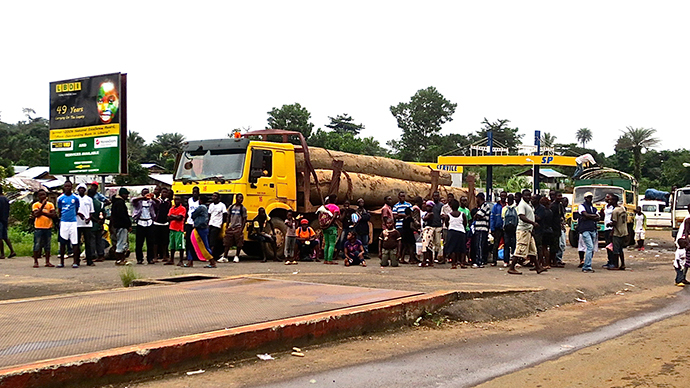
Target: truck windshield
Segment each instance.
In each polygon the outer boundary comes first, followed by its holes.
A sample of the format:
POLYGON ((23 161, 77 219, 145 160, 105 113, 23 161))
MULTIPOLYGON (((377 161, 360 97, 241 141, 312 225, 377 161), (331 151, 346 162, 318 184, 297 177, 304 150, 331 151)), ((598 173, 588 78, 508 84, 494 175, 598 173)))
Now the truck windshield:
POLYGON ((237 180, 242 176, 244 165, 246 150, 221 150, 194 152, 183 152, 175 174, 174 179, 179 180, 199 181, 204 180, 237 180))
POLYGON ((622 204, 623 194, 624 196, 624 191, 622 188, 612 187, 583 186, 582 186, 580 187, 576 187, 574 191, 574 205, 579 205, 584 203, 584 194, 587 192, 591 192, 593 195, 593 203, 604 203, 606 194, 610 193, 618 195, 619 199, 619 204, 622 204))
POLYGON ((687 209, 688 205, 690 205, 690 189, 678 189, 676 193, 675 208, 677 210, 683 210, 687 209))

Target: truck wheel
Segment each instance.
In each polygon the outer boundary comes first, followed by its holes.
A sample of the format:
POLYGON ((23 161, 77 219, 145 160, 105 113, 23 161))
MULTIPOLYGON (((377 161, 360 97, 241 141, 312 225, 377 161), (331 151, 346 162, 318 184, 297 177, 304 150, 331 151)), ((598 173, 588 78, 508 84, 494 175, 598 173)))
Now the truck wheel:
MULTIPOLYGON (((273 231, 276 239, 277 256, 274 253, 272 245, 268 243, 265 243, 265 250, 267 254, 267 259, 271 259, 277 257, 280 261, 284 260, 284 250, 286 237, 287 227, 283 219, 275 217, 270 219, 274 229, 273 231)), ((270 233, 270 229, 266 229, 266 233, 270 233)))
POLYGON ((574 230, 570 230, 569 233, 568 237, 571 247, 576 248, 578 247, 579 237, 578 233, 574 230))
POLYGON ((259 258, 261 255, 261 248, 259 242, 251 240, 247 240, 249 241, 245 241, 242 250, 245 254, 246 255, 252 258, 259 258))

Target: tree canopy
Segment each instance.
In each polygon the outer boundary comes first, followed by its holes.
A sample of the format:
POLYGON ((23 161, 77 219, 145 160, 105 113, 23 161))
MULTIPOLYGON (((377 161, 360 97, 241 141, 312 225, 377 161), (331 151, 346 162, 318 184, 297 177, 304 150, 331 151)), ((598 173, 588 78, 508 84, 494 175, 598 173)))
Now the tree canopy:
POLYGON ((436 154, 433 150, 437 146, 436 142, 440 138, 439 134, 443 124, 451 121, 457 105, 449 101, 434 87, 418 90, 411 98, 409 102, 401 102, 397 105, 390 107, 390 111, 395 118, 398 126, 402 131, 400 139, 387 143, 396 151, 401 159, 412 161, 425 161, 432 160, 436 154))
POLYGON ((298 103, 286 104, 279 108, 275 107, 268 112, 268 124, 266 129, 280 129, 301 132, 306 139, 310 138, 314 125, 314 124, 310 122, 311 114, 307 109, 303 107, 298 103))
POLYGON ((336 133, 341 135, 346 134, 358 135, 361 131, 361 130, 365 128, 363 124, 356 124, 351 116, 346 113, 342 115, 338 115, 334 118, 329 116, 330 124, 326 124, 325 127, 332 129, 336 133))

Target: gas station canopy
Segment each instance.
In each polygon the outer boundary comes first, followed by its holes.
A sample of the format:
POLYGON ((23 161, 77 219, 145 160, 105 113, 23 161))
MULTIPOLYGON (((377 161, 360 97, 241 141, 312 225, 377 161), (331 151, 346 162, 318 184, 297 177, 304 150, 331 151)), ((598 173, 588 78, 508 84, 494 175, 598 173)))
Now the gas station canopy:
POLYGON ((576 167, 575 157, 551 155, 508 155, 504 156, 498 155, 487 155, 485 156, 438 156, 438 164, 443 165, 472 166, 527 166, 531 165, 550 166, 561 166, 576 167))

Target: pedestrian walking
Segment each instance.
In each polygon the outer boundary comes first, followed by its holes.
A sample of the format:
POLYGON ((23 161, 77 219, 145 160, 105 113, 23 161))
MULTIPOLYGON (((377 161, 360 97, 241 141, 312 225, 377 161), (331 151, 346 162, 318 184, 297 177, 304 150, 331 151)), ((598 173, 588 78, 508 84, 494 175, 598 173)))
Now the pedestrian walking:
MULTIPOLYGON (((132 224, 127 206, 126 206, 130 192, 124 187, 119 189, 118 194, 112 198, 111 214, 110 219, 110 231, 112 243, 115 247, 116 265, 123 265, 127 264, 126 255, 129 250, 129 233, 131 230, 132 224)), ((61 252, 62 255, 62 247, 61 252)))
POLYGON ((8 235, 9 220, 10 208, 10 204, 8 198, 4 195, 3 190, 0 184, 0 259, 5 259, 4 244, 8 244, 7 245, 10 250, 10 254, 6 258, 11 258, 16 256, 16 253, 12 245, 8 235))
POLYGON ((80 204, 79 197, 72 192, 72 183, 68 180, 63 186, 63 193, 57 198, 57 208, 60 219, 60 236, 64 242, 60 244, 60 264, 56 267, 64 268, 65 249, 67 244, 71 244, 73 251, 73 268, 79 268, 80 258, 80 251, 77 225, 78 211, 80 204))
POLYGON ((49 201, 45 190, 41 189, 37 191, 37 201, 32 206, 32 212, 31 216, 34 220, 34 240, 33 253, 34 263, 33 268, 39 268, 38 261, 43 251, 45 259, 45 267, 55 267, 50 263, 51 249, 51 241, 53 222, 56 216, 55 206, 49 201))
MULTIPOLYGON (((190 238, 195 255, 200 261, 207 261, 210 263, 205 266, 205 268, 216 268, 216 264, 211 253, 211 249, 208 238, 209 236, 209 215, 208 208, 206 205, 206 198, 200 195, 197 208, 192 212, 191 217, 193 221, 193 229, 191 238, 190 238)), ((188 261, 185 267, 193 267, 193 260, 188 255, 188 261)))
POLYGON ((578 228, 579 232, 582 236, 586 249, 585 257, 582 269, 583 272, 588 273, 595 272, 592 268, 592 261, 595 248, 598 243, 597 222, 600 218, 600 216, 592 202, 593 198, 592 192, 586 192, 584 196, 584 202, 578 206, 578 228))
POLYGON ((523 263, 527 259, 534 263, 537 274, 547 271, 537 259, 537 248, 532 233, 533 229, 538 225, 535 219, 534 210, 531 205, 531 191, 526 189, 521 192, 521 200, 517 208, 519 220, 516 230, 516 250, 507 273, 519 275, 522 274, 515 268, 518 263, 523 263))
POLYGON ((228 262, 229 250, 235 246, 235 255, 233 260, 234 264, 239 262, 239 255, 244 243, 244 229, 247 222, 247 209, 243 205, 243 195, 239 192, 235 197, 235 202, 229 209, 225 235, 223 240, 224 250, 223 256, 218 262, 228 262))

